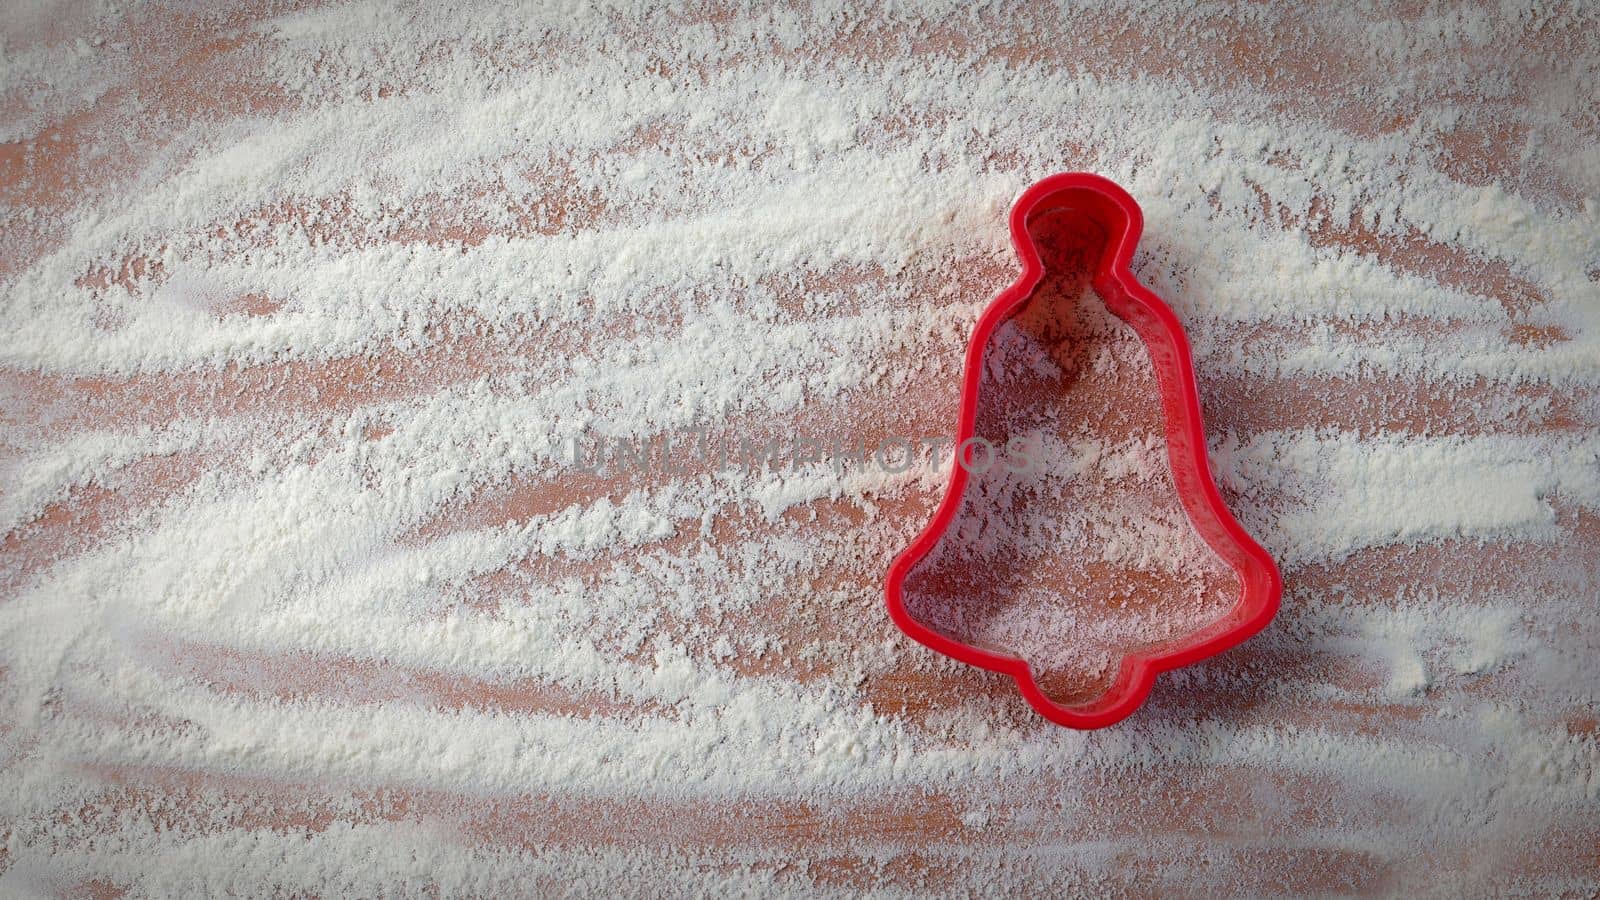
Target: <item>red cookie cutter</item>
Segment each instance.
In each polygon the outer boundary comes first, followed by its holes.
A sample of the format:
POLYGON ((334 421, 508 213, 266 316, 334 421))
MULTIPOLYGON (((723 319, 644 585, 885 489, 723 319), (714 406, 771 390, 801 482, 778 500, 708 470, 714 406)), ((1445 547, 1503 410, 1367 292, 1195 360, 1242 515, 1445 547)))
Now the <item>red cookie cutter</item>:
POLYGON ((1241 587, 1238 601, 1226 616, 1190 635, 1123 656, 1116 678, 1097 698, 1067 706, 1045 696, 1026 660, 970 646, 929 628, 909 613, 902 596, 903 581, 940 541, 959 511, 968 476, 965 466, 953 464, 949 488, 927 529, 891 564, 886 583, 886 600, 893 621, 912 638, 956 660, 1013 676, 1027 702, 1048 720, 1078 729, 1104 728, 1128 716, 1144 702, 1158 673, 1202 660, 1236 645, 1266 627, 1279 607, 1282 580, 1272 558, 1237 522, 1223 503, 1210 471, 1189 344, 1179 322, 1163 301, 1137 281, 1128 267, 1142 228, 1142 212, 1129 193, 1105 178, 1088 173, 1062 173, 1040 180, 1021 195, 1010 214, 1011 238, 1023 265, 1021 275, 989 305, 977 322, 967 352, 961 390, 957 448, 974 435, 979 387, 985 349, 995 329, 1023 308, 1044 275, 1039 248, 1028 229, 1030 218, 1043 212, 1072 213, 1103 230, 1107 240, 1093 271, 1092 285, 1109 310, 1131 325, 1143 340, 1156 372, 1162 401, 1172 477, 1183 508, 1198 534, 1237 574, 1241 587))

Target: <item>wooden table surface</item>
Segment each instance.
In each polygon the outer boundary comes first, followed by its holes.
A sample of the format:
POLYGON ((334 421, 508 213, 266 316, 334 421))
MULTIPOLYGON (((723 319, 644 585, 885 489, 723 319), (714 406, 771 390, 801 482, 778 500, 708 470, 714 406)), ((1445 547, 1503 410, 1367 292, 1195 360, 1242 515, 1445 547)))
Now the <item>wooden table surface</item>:
MULTIPOLYGON (((1527 15, 1407 2, 1373 11, 1012 5, 883 16, 702 3, 659 14, 598 7, 387 11, 253 2, 222 14, 166 2, 120 13, 22 8, 3 25, 0 281, 4 291, 0 679, 5 682, 0 885, 42 895, 979 894, 1051 895, 1600 894, 1599 472, 1588 486, 1560 480, 1600 427, 1596 340, 1547 310, 1586 291, 1593 323, 1600 257, 1573 273, 1540 269, 1596 207, 1596 14, 1575 4, 1527 15), (1246 646, 1161 680, 1144 710, 1110 731, 1078 735, 1040 721, 1004 677, 948 663, 893 631, 880 599, 883 570, 939 502, 940 476, 827 480, 774 502, 771 487, 691 488, 663 534, 573 549, 554 536, 556 515, 714 479, 711 469, 610 477, 508 463, 435 495, 376 475, 344 497, 296 493, 305 529, 259 505, 338 466, 405 452, 446 470, 448 440, 523 441, 517 407, 462 439, 440 398, 507 404, 574 360, 663 359, 730 315, 766 319, 794 348, 748 345, 802 400, 696 414, 719 439, 947 434, 966 329, 1016 269, 1004 239, 1005 204, 1035 178, 1067 168, 1105 171, 1139 193, 1150 217, 1138 271, 1170 300, 1194 338, 1207 431, 1235 514, 1285 565, 1280 619, 1246 646), (1446 492, 1480 476, 1537 514, 1400 508, 1371 535, 1337 546, 1405 478, 1355 457, 1342 507, 1279 437, 1289 432, 1407 460, 1406 448, 1439 445, 1461 474, 1416 469, 1446 492), (1274 268, 1307 297, 1303 314, 1215 312, 1227 276, 1274 268), (540 275, 633 233, 656 255, 600 274, 585 301, 541 287, 540 275), (1540 213, 1517 247, 1451 228, 1453 212, 1477 195, 1540 213), (801 161, 871 190, 847 210, 810 209, 801 161), (799 85, 766 138, 738 99, 746 81, 758 92, 799 85), (1075 118, 1076 103, 1124 96, 1130 132, 1169 140, 1126 155, 1115 110, 1075 118), (729 247, 722 270, 689 248, 668 257, 650 224, 729 247), (357 544, 339 530, 349 501, 382 526, 357 558, 319 552, 357 544), (826 377, 809 340, 883 356, 826 377), (149 312, 210 266, 221 275, 185 309, 149 312), (616 99, 653 77, 682 93, 647 110, 616 99), (972 110, 1009 89, 1021 108, 985 133, 972 110), (1336 344, 1368 361, 1323 371, 1293 365, 1336 344), (502 561, 463 563, 479 539, 522 543, 502 561), (492 147, 493 158, 452 170, 452 127, 462 143, 492 147), (298 293, 288 244, 327 265, 298 293), (539 618, 560 584, 597 597, 539 618), (542 303, 593 303, 593 315, 531 316, 542 303), (1485 633, 1494 639, 1482 666, 1456 662, 1485 633), (420 594, 384 579, 422 565, 420 594), (659 747, 654 783, 633 771, 659 747), (495 644, 508 622, 539 630, 495 644), (829 104, 861 83, 860 108, 829 104)), ((661 386, 631 398, 660 409, 720 388, 662 364, 661 386)))

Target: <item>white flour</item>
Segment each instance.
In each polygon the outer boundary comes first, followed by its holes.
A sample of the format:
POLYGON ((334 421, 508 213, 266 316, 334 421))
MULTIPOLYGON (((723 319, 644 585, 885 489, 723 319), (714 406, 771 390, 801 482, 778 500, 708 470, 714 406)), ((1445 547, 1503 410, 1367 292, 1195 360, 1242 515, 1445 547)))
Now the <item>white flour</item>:
MULTIPOLYGON (((0 534, 0 884, 15 893, 126 889, 134 895, 416 893, 431 879, 447 894, 939 894, 1467 892, 1594 893, 1600 798, 1600 569, 1600 22, 1593 8, 1462 10, 1194 11, 1176 4, 925 5, 879 22, 842 3, 747 13, 719 8, 332 5, 284 15, 203 13, 179 3, 96 16, 41 7, 7 14, 0 68, 0 213, 0 534), (1147 214, 1135 271, 1177 311, 1192 337, 1218 477, 1237 516, 1285 567, 1285 612, 1247 647, 1167 677, 1135 718, 1102 733, 1066 732, 1030 714, 1007 681, 948 664, 894 632, 881 605, 882 571, 928 518, 944 483, 931 458, 898 475, 867 465, 657 472, 614 482, 565 469, 546 449, 581 434, 644 439, 699 426, 729 436, 947 433, 969 325, 1015 270, 1003 223, 1011 198, 1039 176, 1095 170, 1128 187, 1147 214)), ((1110 439, 1060 450, 1065 461, 1150 449, 1110 439)), ((1156 515, 1131 540, 1163 539, 1156 515)), ((1136 545, 1106 557, 1149 562, 1136 545)))

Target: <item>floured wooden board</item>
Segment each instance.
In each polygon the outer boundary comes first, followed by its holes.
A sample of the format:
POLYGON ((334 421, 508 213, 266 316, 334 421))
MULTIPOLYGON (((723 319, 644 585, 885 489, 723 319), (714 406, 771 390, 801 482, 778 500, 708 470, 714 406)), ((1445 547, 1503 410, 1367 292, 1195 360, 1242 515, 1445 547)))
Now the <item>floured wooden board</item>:
MULTIPOLYGON (((834 8, 429 6, 398 12, 357 3, 213 12, 178 3, 107 15, 13 4, 0 27, 0 881, 4 893, 88 896, 521 894, 1009 895, 1593 894, 1600 890, 1600 669, 1600 180, 1596 9, 1207 12, 1177 3, 906 9, 885 20, 834 8), (894 631, 880 595, 886 564, 927 521, 946 481, 926 438, 950 434, 965 338, 979 309, 1015 275, 1003 217, 1017 191, 1062 170, 1098 171, 1130 189, 1147 215, 1134 273, 1174 307, 1193 343, 1212 459, 1231 509, 1282 565, 1287 593, 1274 625, 1244 646, 1162 680, 1144 708, 1114 729, 1075 734, 1034 716, 1007 678, 949 663, 894 631)), ((1139 467, 1138 409, 1121 408, 1098 429, 1058 416, 1098 466, 1139 467)), ((1151 575, 1206 610, 1207 573, 1151 575)), ((1138 570, 1138 546, 1104 546, 1100 555, 1138 570)), ((1064 567, 1054 598, 1091 595, 1064 567)))

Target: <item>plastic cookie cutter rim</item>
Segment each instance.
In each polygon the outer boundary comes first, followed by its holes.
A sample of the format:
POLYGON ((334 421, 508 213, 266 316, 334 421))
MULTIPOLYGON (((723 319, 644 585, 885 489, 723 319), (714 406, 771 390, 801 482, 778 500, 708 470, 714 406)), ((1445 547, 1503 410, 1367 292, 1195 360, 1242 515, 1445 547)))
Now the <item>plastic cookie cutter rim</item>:
POLYGON ((1239 598, 1228 614, 1189 636, 1124 654, 1113 682, 1096 698, 1077 704, 1060 704, 1043 693, 1027 660, 962 643, 921 623, 906 609, 902 594, 904 580, 946 533, 961 507, 968 477, 965 467, 952 464, 949 485, 930 523, 890 566, 885 586, 890 617, 902 631, 921 643, 959 661, 1013 676, 1027 702, 1044 717, 1064 726, 1088 730, 1114 724, 1134 712, 1146 699, 1158 674, 1208 658, 1238 644, 1265 628, 1280 607, 1281 577, 1272 557, 1243 529, 1224 504, 1210 470, 1191 352, 1184 330, 1168 306, 1134 277, 1129 265, 1143 226, 1142 211, 1127 191, 1105 178, 1087 173, 1062 173, 1040 180, 1019 197, 1010 214, 1011 239, 1022 264, 1022 274, 986 308, 974 327, 964 362, 956 447, 973 437, 984 352, 995 329, 1024 307, 1045 275, 1039 248, 1028 228, 1031 218, 1042 213, 1078 213, 1103 230, 1107 241, 1095 265, 1091 284, 1110 311, 1136 329, 1148 352, 1159 383, 1172 478, 1186 516, 1205 543, 1235 571, 1240 583, 1239 598))

